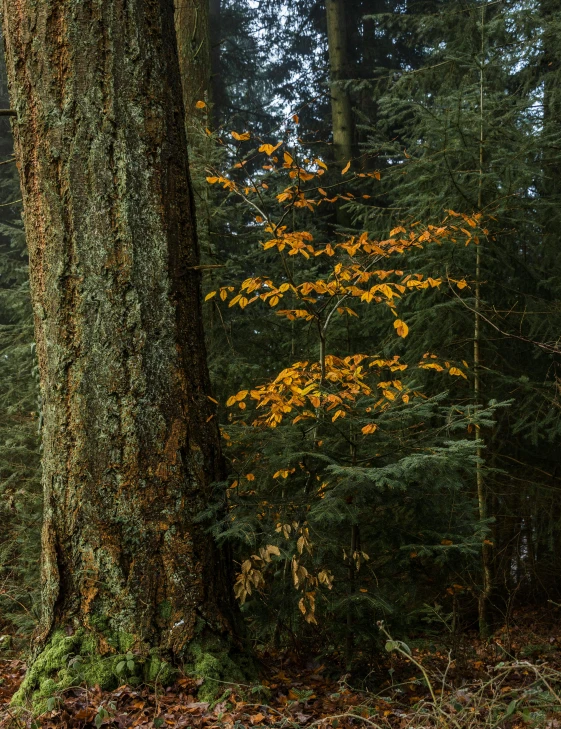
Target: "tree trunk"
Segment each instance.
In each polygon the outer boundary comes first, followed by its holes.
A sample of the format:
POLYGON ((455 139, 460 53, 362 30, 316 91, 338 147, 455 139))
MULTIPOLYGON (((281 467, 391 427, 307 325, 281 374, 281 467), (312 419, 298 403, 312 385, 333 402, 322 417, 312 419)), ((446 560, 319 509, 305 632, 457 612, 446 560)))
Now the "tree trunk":
POLYGON ((201 318, 198 249, 194 226, 172 0, 41 0, 3 0, 3 23, 11 102, 18 115, 13 125, 24 206, 44 414, 43 478, 45 501, 42 568, 43 620, 38 642, 41 646, 58 631, 88 633, 101 653, 156 648, 177 659, 183 658, 197 635, 231 636, 229 573, 204 525, 193 519, 209 501, 211 482, 224 477, 218 427, 211 399, 201 318))
POLYGON ((211 51, 209 21, 209 0, 182 0, 176 4, 175 15, 175 20, 184 104, 187 118, 193 114, 196 103, 201 100, 209 102, 211 73, 211 51))
POLYGON ((346 22, 344 0, 326 0, 328 39, 328 47, 330 66, 333 144, 335 162, 343 168, 352 158, 352 110, 350 97, 348 91, 341 83, 347 79, 348 71, 348 59, 346 22))
POLYGON ((216 129, 223 120, 224 112, 224 107, 226 100, 226 90, 223 76, 221 72, 221 51, 222 35, 221 0, 209 0, 209 16, 211 55, 211 95, 213 114, 213 124, 216 129))

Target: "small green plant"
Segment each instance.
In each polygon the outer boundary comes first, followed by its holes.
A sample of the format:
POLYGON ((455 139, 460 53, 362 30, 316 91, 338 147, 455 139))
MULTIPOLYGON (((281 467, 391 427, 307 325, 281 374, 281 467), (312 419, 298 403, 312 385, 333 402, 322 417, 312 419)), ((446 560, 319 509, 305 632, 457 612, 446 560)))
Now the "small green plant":
POLYGON ((117 664, 115 669, 117 674, 120 676, 133 674, 135 669, 135 657, 133 653, 127 652, 123 659, 117 664))

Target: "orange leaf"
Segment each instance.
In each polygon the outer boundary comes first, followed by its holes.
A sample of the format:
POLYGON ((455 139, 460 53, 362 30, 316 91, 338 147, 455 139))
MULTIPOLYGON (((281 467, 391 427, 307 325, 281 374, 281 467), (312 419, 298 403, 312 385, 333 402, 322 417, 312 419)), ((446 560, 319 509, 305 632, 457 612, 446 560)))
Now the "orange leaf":
POLYGON ((463 372, 463 371, 458 368, 452 366, 449 370, 449 374, 453 376, 460 376, 464 378, 465 379, 467 379, 466 375, 463 372))
POLYGON ((275 146, 274 146, 270 144, 264 144, 259 147, 259 152, 263 152, 270 156, 271 155, 282 145, 282 142, 280 142, 275 146))
POLYGON ((231 135, 235 140, 240 141, 245 141, 250 140, 251 136, 250 132, 248 132, 240 134, 236 132, 231 132, 231 135))
POLYGON ((341 174, 344 175, 348 172, 351 166, 351 161, 349 161, 342 171, 341 174))
POLYGON ((195 107, 195 108, 199 109, 203 109, 207 107, 206 103, 204 101, 200 100, 196 102, 195 107))
POLYGON ((398 319, 394 321, 394 327, 399 337, 405 338, 408 335, 409 329, 407 325, 402 320, 398 319))

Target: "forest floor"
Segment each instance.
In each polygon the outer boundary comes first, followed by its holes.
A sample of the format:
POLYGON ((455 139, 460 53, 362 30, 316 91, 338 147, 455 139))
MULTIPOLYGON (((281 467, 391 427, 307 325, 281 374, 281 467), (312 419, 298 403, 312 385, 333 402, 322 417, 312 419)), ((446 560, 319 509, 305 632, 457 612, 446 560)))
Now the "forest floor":
POLYGON ((99 727, 132 728, 174 727, 219 729, 320 727, 338 729, 353 727, 381 729, 520 729, 527 727, 538 729, 561 729, 561 620, 552 612, 525 611, 484 644, 474 635, 464 637, 451 654, 449 646, 439 646, 435 638, 411 641, 410 648, 395 642, 392 652, 381 655, 373 662, 367 679, 358 680, 324 661, 306 659, 293 652, 260 655, 263 671, 260 685, 230 687, 216 703, 199 702, 196 697, 197 681, 184 676, 166 690, 154 685, 134 688, 124 685, 111 693, 95 689, 72 689, 52 701, 52 710, 38 718, 8 706, 25 673, 25 663, 13 656, 0 659, 0 728, 5 729, 86 729, 99 727))

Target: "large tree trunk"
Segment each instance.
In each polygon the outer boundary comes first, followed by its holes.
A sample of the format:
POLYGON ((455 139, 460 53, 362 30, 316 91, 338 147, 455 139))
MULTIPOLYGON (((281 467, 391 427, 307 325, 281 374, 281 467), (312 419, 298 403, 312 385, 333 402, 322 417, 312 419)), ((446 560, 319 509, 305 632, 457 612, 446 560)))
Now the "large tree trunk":
POLYGON ((231 631, 228 575, 206 527, 193 519, 208 502, 210 484, 223 476, 218 427, 211 400, 201 317, 198 251, 194 227, 172 0, 3 0, 3 24, 12 108, 18 110, 13 132, 23 194, 44 413, 43 625, 39 640, 43 645, 57 629, 94 635, 99 651, 158 648, 175 658, 184 656, 196 634, 229 635, 231 631))

